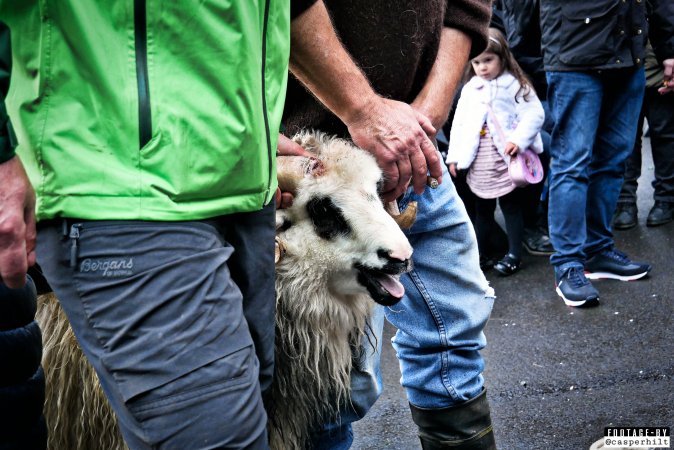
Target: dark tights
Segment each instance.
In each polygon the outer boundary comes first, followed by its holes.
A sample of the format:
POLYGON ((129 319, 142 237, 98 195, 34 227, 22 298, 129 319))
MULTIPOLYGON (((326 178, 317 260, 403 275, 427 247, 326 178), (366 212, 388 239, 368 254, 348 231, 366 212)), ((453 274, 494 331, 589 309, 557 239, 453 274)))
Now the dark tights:
MULTIPOLYGON (((521 258, 521 244, 523 237, 524 225, 523 220, 521 190, 517 189, 497 199, 504 216, 509 248, 509 252, 517 258, 521 258)), ((490 224, 492 223, 496 207, 496 199, 487 199, 477 198, 475 204, 475 226, 479 250, 481 255, 486 255, 484 249, 488 248, 489 238, 489 234, 492 228, 490 224)))

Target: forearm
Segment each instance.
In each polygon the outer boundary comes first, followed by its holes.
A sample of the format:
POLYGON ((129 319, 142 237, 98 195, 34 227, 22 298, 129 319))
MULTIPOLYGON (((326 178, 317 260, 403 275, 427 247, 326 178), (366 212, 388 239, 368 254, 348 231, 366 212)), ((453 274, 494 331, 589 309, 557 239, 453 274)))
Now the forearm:
POLYGON ((442 169, 436 150, 428 136, 434 134, 435 130, 427 117, 421 114, 408 104, 379 96, 371 87, 365 75, 358 67, 339 40, 322 1, 318 1, 291 22, 291 47, 290 70, 316 97, 324 106, 344 122, 354 143, 369 152, 375 157, 383 172, 382 198, 386 201, 394 200, 406 190, 411 179, 416 193, 423 193, 427 180, 427 172, 441 183, 442 169))
POLYGON ((442 31, 438 53, 430 74, 424 86, 411 105, 430 119, 436 129, 440 129, 447 119, 457 87, 462 77, 470 52, 472 42, 469 36, 462 31, 445 27, 442 31))
POLYGON ((0 205, 3 205, 0 209, 0 281, 12 288, 21 288, 25 283, 25 275, 28 267, 35 263, 36 226, 35 221, 35 198, 34 193, 19 157, 16 156, 0 164, 0 205))
POLYGON ((337 37, 324 4, 320 0, 291 22, 291 45, 290 70, 318 99, 326 107, 347 124, 355 120, 355 116, 365 114, 370 104, 376 100, 377 96, 363 73, 354 62, 337 37))

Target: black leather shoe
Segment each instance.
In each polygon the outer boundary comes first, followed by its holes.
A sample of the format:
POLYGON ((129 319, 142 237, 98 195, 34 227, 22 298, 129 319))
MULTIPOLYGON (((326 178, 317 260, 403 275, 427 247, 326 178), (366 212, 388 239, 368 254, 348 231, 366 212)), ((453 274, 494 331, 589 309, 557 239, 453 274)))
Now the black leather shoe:
POLYGON ((669 202, 661 201, 656 201, 653 207, 650 211, 647 218, 646 226, 652 227, 662 225, 670 222, 673 220, 674 204, 669 202))
POLYGON ((626 230, 632 228, 636 226, 638 222, 637 215, 637 208, 636 204, 630 203, 619 203, 617 207, 616 211, 613 217, 613 229, 618 230, 626 230))
POLYGON ((529 254, 539 256, 548 256, 554 254, 554 249, 548 235, 544 231, 537 229, 525 229, 523 243, 524 247, 529 254))
POLYGON ((494 265, 494 269, 502 275, 507 276, 511 275, 517 272, 520 268, 521 264, 521 260, 510 253, 508 253, 500 260, 494 265))

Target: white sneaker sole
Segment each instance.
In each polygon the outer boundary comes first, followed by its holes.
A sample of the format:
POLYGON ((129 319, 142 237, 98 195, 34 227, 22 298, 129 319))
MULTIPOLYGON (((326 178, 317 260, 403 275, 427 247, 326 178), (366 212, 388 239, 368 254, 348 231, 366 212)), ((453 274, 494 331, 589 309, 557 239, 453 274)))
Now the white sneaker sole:
POLYGON ((598 302, 599 298, 598 297, 589 299, 577 300, 579 301, 571 300, 567 299, 563 294, 561 290, 557 286, 556 290, 557 294, 561 297, 567 306, 578 307, 582 306, 589 302, 593 302, 594 303, 598 302))
POLYGON ((563 300, 567 306, 578 307, 582 306, 589 302, 593 302, 594 303, 598 302, 599 298, 599 297, 589 299, 577 300, 579 301, 571 300, 567 299, 563 294, 560 288, 556 286, 556 291, 557 293, 563 300))
POLYGON ((607 272, 591 272, 585 271, 585 277, 590 280, 609 279, 613 279, 623 281, 631 281, 636 280, 642 278, 647 275, 649 271, 633 275, 618 275, 613 273, 607 272))

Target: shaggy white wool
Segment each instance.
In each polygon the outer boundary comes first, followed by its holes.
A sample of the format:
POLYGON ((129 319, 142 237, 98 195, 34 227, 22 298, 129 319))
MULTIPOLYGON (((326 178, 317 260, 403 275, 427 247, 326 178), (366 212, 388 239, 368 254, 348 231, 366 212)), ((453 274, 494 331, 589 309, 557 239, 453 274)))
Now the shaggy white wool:
POLYGON ((277 235, 285 244, 286 253, 276 266, 277 319, 276 368, 271 401, 268 407, 270 414, 270 442, 273 449, 304 449, 310 428, 335 417, 340 404, 348 401, 353 349, 359 347, 373 302, 367 291, 357 280, 356 263, 379 269, 385 264, 378 252, 384 250, 403 261, 410 258, 412 249, 399 227, 385 211, 376 191, 382 174, 373 157, 344 140, 332 138, 320 133, 304 133, 293 138, 304 148, 315 153, 325 168, 320 175, 303 177, 298 185, 298 191, 292 207, 284 212, 291 227, 277 235), (316 197, 328 197, 342 213, 351 230, 350 234, 326 240, 316 234, 306 208, 307 202, 316 197))

